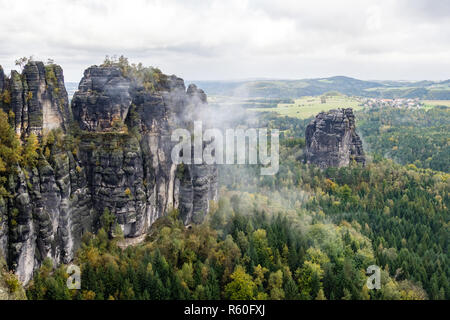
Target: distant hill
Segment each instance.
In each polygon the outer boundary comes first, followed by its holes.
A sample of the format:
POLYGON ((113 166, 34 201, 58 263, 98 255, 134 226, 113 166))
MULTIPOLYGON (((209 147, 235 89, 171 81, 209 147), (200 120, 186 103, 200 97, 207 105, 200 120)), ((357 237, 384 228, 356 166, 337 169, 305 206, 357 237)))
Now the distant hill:
POLYGON ((343 76, 335 76, 335 77, 311 79, 293 80, 259 80, 237 81, 193 81, 209 95, 217 95, 243 97, 287 98, 296 98, 304 96, 309 96, 320 95, 330 91, 337 91, 347 95, 352 95, 368 97, 389 98, 416 98, 434 100, 443 100, 450 99, 450 80, 438 82, 439 81, 365 81, 343 76))

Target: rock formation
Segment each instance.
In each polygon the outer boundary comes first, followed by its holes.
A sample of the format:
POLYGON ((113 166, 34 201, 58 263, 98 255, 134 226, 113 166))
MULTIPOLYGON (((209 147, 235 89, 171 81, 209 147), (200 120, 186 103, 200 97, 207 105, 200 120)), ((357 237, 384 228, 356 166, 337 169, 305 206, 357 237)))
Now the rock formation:
POLYGON ((43 147, 37 167, 31 168, 20 168, 8 185, 11 195, 8 199, 0 197, 0 251, 4 252, 8 264, 25 284, 30 280, 34 271, 46 257, 57 263, 67 263, 71 261, 84 233, 97 231, 100 227, 100 217, 106 209, 113 214, 125 237, 136 237, 145 233, 156 219, 166 214, 172 209, 179 209, 180 216, 186 224, 202 221, 209 208, 209 201, 217 198, 217 168, 210 165, 174 165, 171 160, 171 151, 174 144, 171 140, 171 131, 179 127, 188 128, 202 108, 207 108, 205 92, 192 85, 186 90, 183 80, 174 76, 166 76, 156 69, 148 68, 145 78, 127 74, 118 66, 92 66, 86 70, 69 108, 61 67, 55 65, 45 66, 40 62, 29 62, 21 74, 13 71, 10 78, 5 77, 0 68, 0 94, 11 97, 0 105, 4 110, 15 114, 14 126, 17 133, 23 138, 34 132, 39 136, 43 147))
POLYGON ((327 111, 319 113, 307 126, 305 135, 306 143, 306 150, 305 154, 306 162, 316 164, 321 168, 334 167, 340 167, 349 165, 352 160, 364 164, 365 158, 361 140, 356 132, 354 114, 351 108, 327 111))
POLYGON ((42 134, 43 130, 47 130, 59 128, 66 129, 69 114, 68 97, 65 89, 64 82, 63 72, 60 66, 52 64, 44 66, 43 62, 36 62, 32 61, 25 66, 22 75, 13 70, 9 79, 6 79, 3 74, 3 70, 0 70, 0 89, 7 92, 8 98, 10 101, 10 110, 15 114, 15 129, 18 134, 27 134, 34 133, 38 135, 42 134))

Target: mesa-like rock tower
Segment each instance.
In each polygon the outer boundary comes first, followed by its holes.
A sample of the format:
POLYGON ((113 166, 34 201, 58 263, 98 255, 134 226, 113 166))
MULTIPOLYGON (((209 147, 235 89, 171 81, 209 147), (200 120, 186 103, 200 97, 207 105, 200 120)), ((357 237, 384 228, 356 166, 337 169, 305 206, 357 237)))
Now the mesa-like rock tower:
POLYGON ((184 223, 201 222, 209 208, 209 202, 217 198, 217 167, 209 165, 192 165, 176 166, 171 159, 171 150, 175 143, 171 141, 171 131, 177 128, 188 128, 200 113, 207 112, 207 98, 203 91, 192 85, 187 90, 182 79, 162 74, 158 69, 147 68, 143 77, 115 65, 92 66, 86 70, 69 107, 62 69, 56 65, 45 65, 40 62, 28 62, 21 74, 14 71, 7 78, 0 67, 0 93, 3 98, 0 107, 14 118, 13 125, 16 132, 23 140, 33 132, 39 137, 42 147, 37 166, 30 168, 18 168, 18 173, 10 178, 8 186, 10 197, 0 199, 0 252, 4 253, 8 266, 13 269, 23 282, 27 283, 45 258, 50 258, 56 263, 67 263, 71 261, 84 233, 98 231, 101 218, 106 209, 113 215, 125 237, 136 237, 146 233, 154 221, 174 209, 178 209, 184 223))
POLYGON ((348 166, 352 160, 358 163, 365 164, 365 157, 361 140, 356 131, 354 114, 351 108, 345 109, 337 109, 319 113, 308 125, 305 132, 306 146, 305 158, 307 163, 317 164, 320 168, 348 166))

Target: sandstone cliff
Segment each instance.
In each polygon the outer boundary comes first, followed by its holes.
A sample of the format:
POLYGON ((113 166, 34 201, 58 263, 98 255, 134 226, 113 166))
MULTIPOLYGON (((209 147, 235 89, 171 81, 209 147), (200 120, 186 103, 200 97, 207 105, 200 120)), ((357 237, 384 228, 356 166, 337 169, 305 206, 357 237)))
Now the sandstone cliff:
POLYGON ((144 234, 155 220, 172 209, 179 209, 181 217, 185 223, 201 222, 209 207, 209 201, 217 198, 217 170, 215 166, 201 165, 186 165, 180 170, 171 160, 171 150, 174 144, 170 139, 171 131, 179 127, 188 127, 196 118, 196 114, 207 107, 207 98, 203 91, 192 85, 186 90, 183 80, 174 76, 166 76, 156 69, 145 69, 144 76, 127 72, 118 66, 92 66, 86 70, 69 108, 61 67, 55 65, 46 66, 40 62, 29 62, 21 74, 13 71, 10 78, 5 77, 0 69, 0 91, 11 98, 0 105, 5 111, 15 113, 14 126, 17 133, 23 138, 35 132, 40 138, 42 148, 38 165, 32 168, 19 168, 18 173, 10 179, 9 188, 11 195, 7 200, 0 197, 0 251, 4 252, 9 266, 25 284, 46 257, 57 263, 67 263, 71 261, 84 233, 97 231, 100 226, 100 217, 106 208, 113 214, 125 237, 136 237, 144 234))
POLYGON ((10 100, 9 109, 15 114, 15 124, 16 132, 22 134, 36 133, 37 135, 41 135, 43 131, 58 128, 66 129, 69 114, 68 97, 65 89, 64 82, 63 72, 60 66, 53 64, 49 65, 45 65, 41 62, 36 62, 32 61, 27 64, 21 74, 13 70, 9 79, 4 77, 3 70, 0 70, 0 88, 7 92, 10 100))
POLYGON ((306 141, 306 149, 305 156, 307 163, 312 163, 317 165, 322 168, 333 167, 340 167, 349 165, 352 160, 364 164, 365 158, 361 140, 356 132, 354 114, 351 108, 327 111, 319 113, 307 126, 305 135, 306 141))

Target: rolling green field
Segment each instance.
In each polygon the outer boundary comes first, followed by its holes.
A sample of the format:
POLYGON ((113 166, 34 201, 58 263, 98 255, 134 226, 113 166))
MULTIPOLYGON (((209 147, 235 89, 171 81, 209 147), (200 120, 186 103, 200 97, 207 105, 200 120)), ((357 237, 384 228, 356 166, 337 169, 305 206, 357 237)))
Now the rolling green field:
POLYGON ((325 103, 321 103, 321 96, 309 97, 303 97, 295 100, 295 104, 278 104, 278 108, 254 108, 249 110, 265 112, 276 112, 284 116, 294 117, 302 119, 306 119, 322 111, 327 111, 331 109, 342 108, 352 108, 355 110, 359 110, 363 108, 358 100, 354 98, 342 95, 335 95, 337 96, 327 97, 325 103))
POLYGON ((426 107, 443 106, 445 106, 450 107, 450 100, 424 100, 422 101, 426 107))

